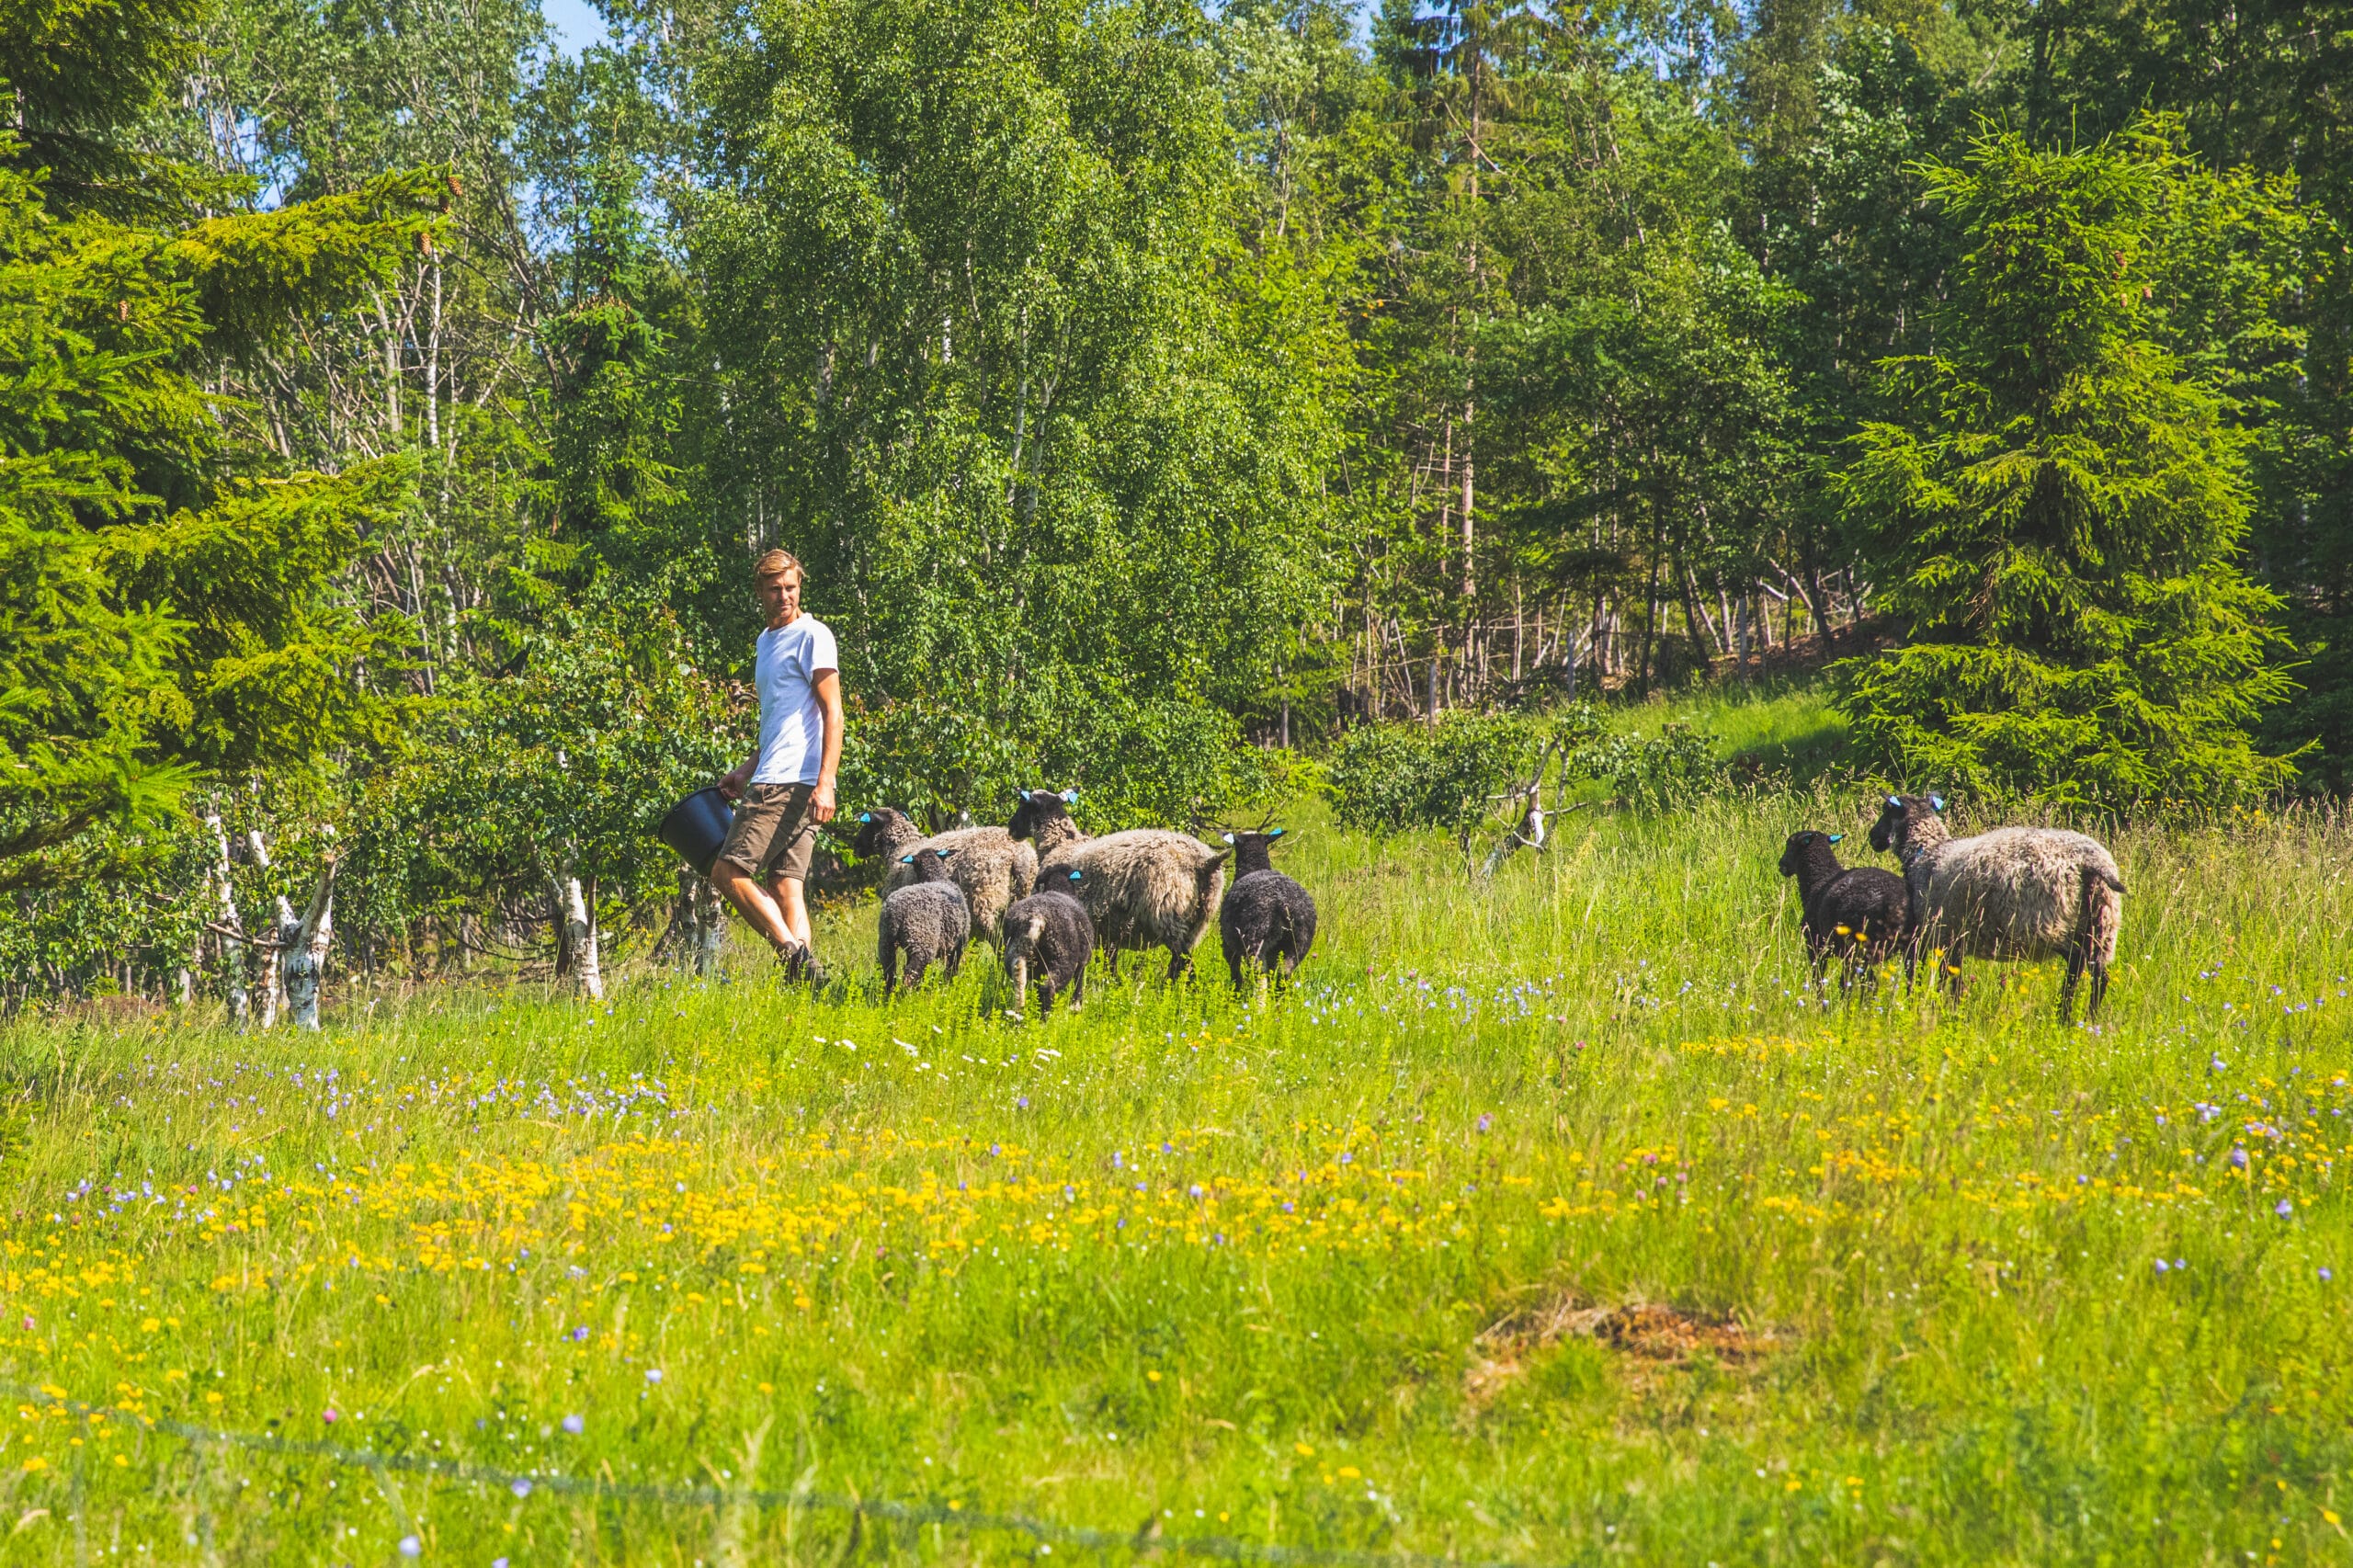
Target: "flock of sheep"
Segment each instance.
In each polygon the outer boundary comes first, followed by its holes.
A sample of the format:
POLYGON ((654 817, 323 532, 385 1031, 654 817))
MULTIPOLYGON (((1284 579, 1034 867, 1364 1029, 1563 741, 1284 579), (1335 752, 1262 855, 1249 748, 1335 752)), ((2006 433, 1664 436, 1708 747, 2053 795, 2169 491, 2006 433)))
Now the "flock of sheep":
POLYGON ((936 962, 953 977, 972 938, 996 947, 1017 1002, 1025 1004, 1034 983, 1043 1015, 1066 990, 1074 1007, 1083 1003, 1086 966, 1098 947, 1115 967, 1123 951, 1166 948, 1171 979, 1184 975, 1215 911, 1233 983, 1240 990, 1258 970, 1289 976, 1310 951, 1317 925, 1314 901, 1295 881, 1271 869, 1270 849, 1283 830, 1226 833, 1227 849, 1215 849, 1185 833, 1137 828, 1093 838, 1081 831, 1070 813, 1077 793, 1023 790, 1006 827, 974 826, 926 836, 903 812, 886 808, 861 813, 853 846, 860 857, 888 857, 877 949, 886 990, 898 989, 902 959, 910 987, 936 962), (1224 888, 1229 858, 1241 872, 1229 891, 1224 888))
MULTIPOLYGON (((860 814, 854 846, 861 857, 888 857, 877 949, 886 990, 918 984, 935 963, 952 977, 975 937, 997 949, 1019 1008, 1036 985, 1042 1015, 1066 992, 1080 1006, 1090 957, 1100 948, 1115 969, 1123 951, 1165 948, 1170 979, 1183 976, 1215 910, 1231 977, 1238 990, 1260 971, 1287 978, 1307 956, 1316 934, 1316 904, 1301 884, 1271 868, 1270 852, 1282 829, 1225 833, 1222 850, 1184 833, 1139 828, 1092 838, 1072 818, 1076 791, 1020 790, 1009 824, 925 835, 904 812, 885 808, 860 814), (1240 875, 1225 889, 1227 860, 1240 875)), ((1873 848, 1895 855, 1903 872, 1841 865, 1834 847, 1845 835, 1806 830, 1787 839, 1779 869, 1798 883, 1804 937, 1818 977, 1833 956, 1842 962, 1842 985, 1900 956, 1909 975, 1927 959, 1957 994, 1964 958, 2065 960, 2059 1014, 2068 1019, 2081 976, 2091 974, 2087 1014, 2099 1009, 2119 939, 2124 883, 2109 851, 2086 835, 2060 829, 2010 826, 1957 839, 1947 830, 1941 797, 1888 795, 1869 836, 1873 848)))
POLYGON ((1842 962, 1842 983, 1900 954, 1909 976, 1924 958, 1938 964, 1948 986, 1959 993, 1962 958, 2063 958, 2067 966, 2058 1002, 2062 1022, 2070 1017, 2075 992, 2086 971, 2092 976, 2086 1016, 2100 1007, 2120 935, 2124 883, 2110 852, 2086 835, 2055 828, 2008 827, 1955 839, 1945 825, 1943 799, 1932 795, 1888 795, 1869 836, 1874 849, 1895 854, 1903 872, 1841 866, 1833 847, 1844 835, 1803 831, 1788 838, 1779 865, 1782 874, 1797 880, 1802 911, 1802 926, 1818 974, 1833 955, 1842 962))

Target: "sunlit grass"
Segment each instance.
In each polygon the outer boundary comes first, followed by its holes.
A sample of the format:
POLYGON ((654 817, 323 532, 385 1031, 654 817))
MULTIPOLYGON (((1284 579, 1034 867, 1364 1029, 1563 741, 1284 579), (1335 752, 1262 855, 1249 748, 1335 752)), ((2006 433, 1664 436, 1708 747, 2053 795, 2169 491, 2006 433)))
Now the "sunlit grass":
MULTIPOLYGON (((606 1007, 487 984, 332 1009, 326 1033, 242 1038, 178 1023, 21 1023, 11 1029, 0 1373, 142 1414, 533 1471, 915 1499, 1113 1529, 1548 1562, 2319 1561, 2347 1550, 2334 1518, 2348 1457, 2346 1268, 2347 833, 2316 818, 2119 837, 2128 894, 2120 972, 2097 1028, 2055 1025, 2055 968, 1980 965, 1958 1005, 1885 984, 1844 1003, 1809 993, 1778 846, 1795 826, 1859 827, 1861 800, 1720 801, 1672 818, 1569 817, 1553 849, 1475 884, 1450 843, 1342 835, 1310 812, 1286 864, 1322 901, 1324 941, 1290 994, 1232 998, 1210 953, 1199 983, 1167 989, 1146 964, 1043 1027, 998 1022, 980 950, 960 983, 885 1006, 875 994, 870 910, 829 916, 819 939, 846 980, 824 1001, 784 989, 747 947, 725 983, 633 974, 606 1007), (1591 1331, 1627 1301, 1660 1303, 1700 1331, 1686 1345, 1591 1331)), ((9 1561, 72 1562, 79 1550, 231 1561, 386 1562, 408 1536, 424 1557, 473 1562, 1008 1555, 1028 1541, 813 1515, 596 1503, 213 1450, 26 1402, 0 1444, 0 1523, 9 1561)))

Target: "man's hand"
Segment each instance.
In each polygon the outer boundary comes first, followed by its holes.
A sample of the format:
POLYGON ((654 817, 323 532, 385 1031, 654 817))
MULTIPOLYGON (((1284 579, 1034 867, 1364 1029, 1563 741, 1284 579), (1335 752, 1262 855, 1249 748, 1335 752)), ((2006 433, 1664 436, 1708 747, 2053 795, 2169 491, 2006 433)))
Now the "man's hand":
POLYGON ((724 797, 732 802, 741 798, 756 760, 756 756, 716 780, 716 787, 724 797))
POLYGON ((835 783, 829 780, 822 780, 813 787, 810 805, 810 814, 813 821, 820 824, 829 823, 836 813, 836 792, 835 783))

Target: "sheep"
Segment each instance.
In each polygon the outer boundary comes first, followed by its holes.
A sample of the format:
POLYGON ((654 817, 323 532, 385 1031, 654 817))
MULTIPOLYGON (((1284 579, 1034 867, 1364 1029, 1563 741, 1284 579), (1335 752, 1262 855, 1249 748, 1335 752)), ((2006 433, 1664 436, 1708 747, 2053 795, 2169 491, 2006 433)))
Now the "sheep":
POLYGON ((1085 873, 1074 868, 1053 873, 1056 885, 1022 899, 1007 909, 1003 921, 1006 939, 999 951, 1014 991, 1016 1018, 1026 1003, 1033 977, 1039 985, 1040 1017, 1050 1015, 1058 992, 1070 987, 1074 1013, 1083 1006, 1086 970, 1096 943, 1096 929, 1084 903, 1069 891, 1082 888, 1085 873))
POLYGON ((919 848, 942 848, 952 852, 953 879, 964 894, 971 912, 972 937, 1003 949, 1003 913, 1012 903, 1029 896, 1036 884, 1038 853, 1032 845, 1015 841, 1004 828, 993 826, 964 827, 926 836, 904 812, 886 807, 860 813, 853 846, 861 858, 879 853, 891 858, 881 888, 885 894, 915 880, 903 857, 919 848))
POLYGON ((1802 926, 1818 985, 1828 959, 1835 954, 1841 960, 1841 990, 1847 989, 1859 960, 1866 973, 1903 945, 1908 927, 1908 892, 1902 878, 1879 868, 1841 866, 1833 847, 1845 835, 1805 831, 1789 836, 1778 866, 1782 876, 1796 878, 1802 908, 1802 926))
POLYGON ((1940 949, 1949 989, 1959 994, 1961 957, 2016 958, 2063 957, 2067 967, 2059 999, 2060 1021, 2068 1021, 2078 980, 2087 968, 2093 979, 2086 1016, 2096 1016, 2103 999, 2120 930, 2124 882, 2109 850, 2086 835, 2059 829, 2010 827, 1957 839, 1950 836, 1942 817, 1945 801, 1935 796, 1888 796, 1870 837, 1874 848, 1895 853, 1904 869, 1911 949, 1914 955, 1940 949))
POLYGON ((1235 990, 1243 989, 1245 960, 1270 971, 1279 962, 1281 978, 1288 979, 1310 953, 1316 929, 1317 911, 1313 899, 1295 880, 1271 869, 1270 848, 1285 829, 1222 835, 1234 850, 1236 879, 1222 902, 1219 914, 1222 945, 1235 990))
POLYGON ((929 965, 943 961, 948 979, 957 976, 972 933, 971 913, 964 894, 952 879, 949 866, 952 851, 926 848, 908 853, 898 862, 917 881, 893 890, 884 901, 879 920, 878 954, 886 995, 897 989, 897 959, 903 949, 908 961, 907 989, 920 984, 929 965))
POLYGON ((1069 814, 1077 792, 1017 791, 1018 803, 1007 830, 1013 838, 1037 844, 1041 885, 1072 869, 1085 872, 1076 892, 1094 923, 1097 938, 1115 965, 1121 950, 1165 947, 1170 954, 1168 978, 1178 979, 1191 969, 1191 952, 1206 930, 1222 892, 1228 850, 1213 850, 1184 833, 1136 828, 1092 839, 1081 832, 1069 814))

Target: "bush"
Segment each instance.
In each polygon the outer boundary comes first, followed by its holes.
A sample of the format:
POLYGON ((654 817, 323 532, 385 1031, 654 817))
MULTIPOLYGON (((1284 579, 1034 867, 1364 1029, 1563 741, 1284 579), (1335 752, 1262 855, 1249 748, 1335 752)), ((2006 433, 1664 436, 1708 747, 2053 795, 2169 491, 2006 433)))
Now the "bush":
POLYGON ((1453 712, 1434 725, 1410 723, 1367 726, 1352 731, 1343 742, 1329 771, 1342 823, 1381 834, 1427 826, 1465 833, 1489 812, 1491 799, 1529 778, 1548 744, 1575 756, 1599 736, 1600 716, 1591 705, 1582 703, 1551 714, 1453 712))

